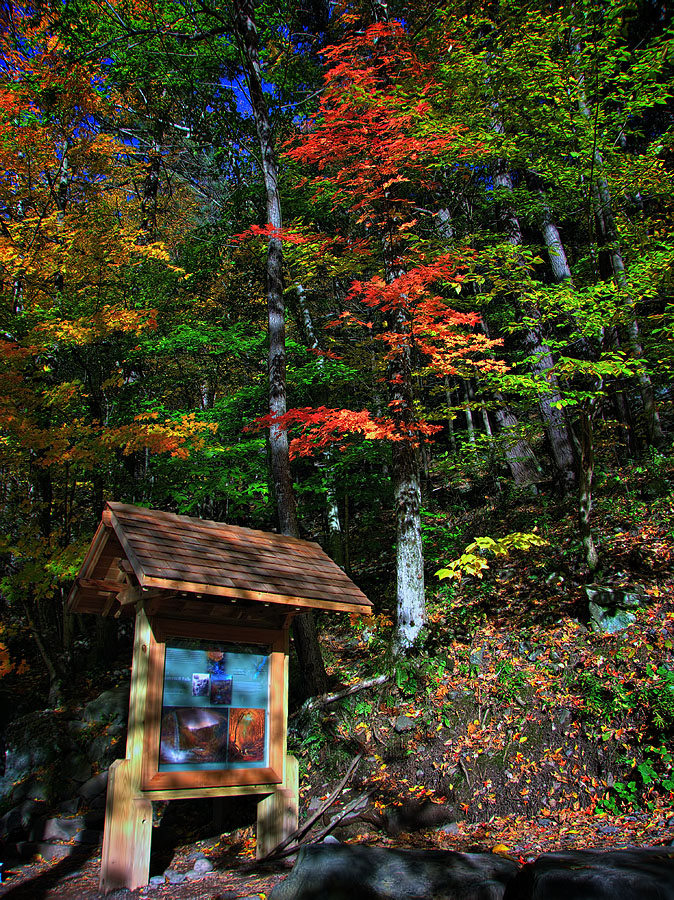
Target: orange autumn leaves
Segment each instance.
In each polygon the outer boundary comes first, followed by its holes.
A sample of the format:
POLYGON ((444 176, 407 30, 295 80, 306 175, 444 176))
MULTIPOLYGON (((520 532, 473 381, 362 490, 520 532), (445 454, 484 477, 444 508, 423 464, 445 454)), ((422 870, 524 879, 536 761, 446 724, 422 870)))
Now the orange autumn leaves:
POLYGON ((120 360, 139 338, 156 327, 156 311, 134 294, 132 274, 150 265, 171 268, 165 247, 143 235, 138 198, 134 190, 138 164, 109 125, 124 113, 122 100, 107 83, 99 61, 74 60, 55 35, 57 24, 51 11, 36 11, 16 5, 2 11, 0 89, 0 277, 2 288, 0 383, 0 456, 7 463, 30 454, 33 467, 75 463, 91 469, 113 452, 130 453, 141 448, 183 457, 199 440, 204 427, 186 416, 160 422, 154 414, 110 416, 111 398, 122 393, 126 379, 120 360), (95 353, 104 361, 93 382, 80 373, 89 370, 95 353), (116 359, 109 349, 120 344, 116 359))

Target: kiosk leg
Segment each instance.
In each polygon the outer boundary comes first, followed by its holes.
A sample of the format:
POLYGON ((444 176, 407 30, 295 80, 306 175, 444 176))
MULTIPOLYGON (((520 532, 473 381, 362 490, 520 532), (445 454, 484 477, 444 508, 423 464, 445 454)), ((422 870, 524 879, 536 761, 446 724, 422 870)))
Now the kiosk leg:
POLYGON ((256 854, 257 858, 261 858, 271 851, 298 827, 299 801, 299 783, 298 762, 292 755, 286 755, 286 779, 285 786, 268 796, 258 803, 257 810, 257 837, 256 854))
POLYGON ((130 776, 130 761, 125 759, 114 761, 109 770, 100 881, 99 888, 103 894, 121 888, 133 889, 146 885, 149 880, 151 839, 152 835, 152 805, 150 800, 140 797, 135 789, 130 776))

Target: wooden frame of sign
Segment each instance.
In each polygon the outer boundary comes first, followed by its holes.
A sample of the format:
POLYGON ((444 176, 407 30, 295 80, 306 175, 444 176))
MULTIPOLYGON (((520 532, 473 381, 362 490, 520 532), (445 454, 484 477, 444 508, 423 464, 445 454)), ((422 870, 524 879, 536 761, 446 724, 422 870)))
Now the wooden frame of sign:
POLYGON ((131 889, 148 884, 152 827, 152 800, 163 800, 255 794, 269 795, 258 804, 257 855, 262 856, 296 827, 298 811, 298 773, 296 760, 286 754, 288 669, 288 630, 236 627, 162 619, 150 620, 141 607, 137 613, 133 657, 126 759, 117 761, 110 767, 102 855, 100 890, 105 893, 123 887, 131 889), (267 766, 206 769, 172 766, 170 771, 162 771, 160 756, 163 693, 167 641, 174 638, 214 643, 255 645, 269 650, 269 678, 267 766))
POLYGON ((152 791, 152 799, 169 799, 187 795, 193 788, 201 795, 204 788, 239 787, 245 785, 278 784, 282 783, 286 741, 287 673, 288 631, 240 627, 235 629, 222 626, 159 619, 152 621, 149 655, 149 666, 144 731, 141 783, 142 791, 152 791), (160 748, 161 729, 164 707, 162 699, 167 641, 171 638, 197 639, 213 643, 229 644, 233 642, 259 646, 269 649, 268 766, 245 768, 245 763, 239 763, 237 768, 203 769, 179 769, 177 764, 169 771, 161 771, 160 748))

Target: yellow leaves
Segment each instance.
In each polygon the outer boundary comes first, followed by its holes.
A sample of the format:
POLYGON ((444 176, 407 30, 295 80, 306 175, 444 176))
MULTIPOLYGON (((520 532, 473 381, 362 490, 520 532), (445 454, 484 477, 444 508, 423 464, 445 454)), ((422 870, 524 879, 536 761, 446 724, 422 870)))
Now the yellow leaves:
POLYGON ((548 546, 548 541, 533 532, 529 533, 514 532, 498 539, 487 536, 477 538, 467 546, 461 556, 450 563, 447 567, 437 570, 435 574, 440 580, 448 578, 460 580, 463 575, 470 575, 481 579, 490 565, 486 554, 490 553, 496 556, 507 556, 513 551, 528 551, 535 547, 548 546))
POLYGON ((491 852, 498 855, 505 855, 505 856, 509 855, 511 851, 505 844, 501 843, 497 843, 492 847, 491 852))
POLYGON ((167 453, 171 456, 187 460, 191 451, 201 449, 208 434, 214 434, 218 427, 217 423, 204 422, 198 421, 195 414, 185 414, 174 420, 168 419, 160 421, 157 412, 147 412, 135 416, 134 424, 106 430, 103 436, 106 443, 110 446, 121 446, 124 455, 128 455, 138 450, 146 448, 158 453, 167 453))
POLYGON ((72 382, 64 382, 46 390, 43 395, 48 406, 55 406, 63 408, 68 406, 75 400, 80 398, 82 391, 82 386, 80 382, 76 381, 72 382))
POLYGON ((118 304, 107 305, 90 315, 71 318, 55 317, 47 314, 46 320, 35 326, 33 333, 36 340, 46 347, 53 341, 73 346, 87 346, 107 338, 114 333, 123 333, 139 335, 156 327, 156 311, 151 309, 139 310, 130 310, 118 304))
POLYGON ((366 722, 362 721, 355 726, 354 731, 359 734, 359 737, 365 738, 365 741, 370 741, 372 736, 371 730, 366 722))
POLYGON ((167 262, 170 261, 170 256, 166 247, 162 242, 155 242, 146 246, 144 255, 149 258, 156 259, 167 262))

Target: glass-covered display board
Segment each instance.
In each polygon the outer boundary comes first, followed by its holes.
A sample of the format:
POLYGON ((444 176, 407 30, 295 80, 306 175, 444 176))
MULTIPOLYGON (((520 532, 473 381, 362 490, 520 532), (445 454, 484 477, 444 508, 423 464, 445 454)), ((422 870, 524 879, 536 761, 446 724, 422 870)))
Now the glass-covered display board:
POLYGON ((201 640, 175 638, 167 640, 164 665, 158 772, 173 772, 267 768, 270 764, 269 740, 271 648, 264 646, 213 642, 201 640))

